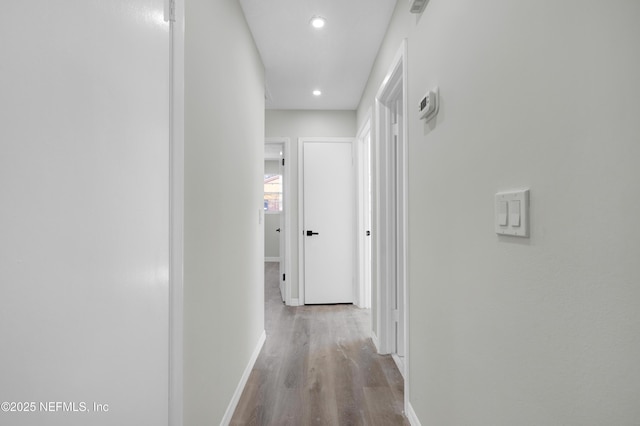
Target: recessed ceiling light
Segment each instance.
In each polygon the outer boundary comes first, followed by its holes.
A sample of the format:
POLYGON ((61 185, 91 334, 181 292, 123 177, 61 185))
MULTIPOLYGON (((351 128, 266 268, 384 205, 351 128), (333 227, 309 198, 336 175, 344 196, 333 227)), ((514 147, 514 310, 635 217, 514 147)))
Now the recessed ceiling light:
POLYGON ((319 96, 323 93, 321 91, 316 89, 317 90, 313 90, 313 92, 312 92, 314 96, 319 96))
POLYGON ((313 27, 319 29, 324 27, 326 23, 326 18, 325 18, 321 16, 313 16, 310 22, 313 27))

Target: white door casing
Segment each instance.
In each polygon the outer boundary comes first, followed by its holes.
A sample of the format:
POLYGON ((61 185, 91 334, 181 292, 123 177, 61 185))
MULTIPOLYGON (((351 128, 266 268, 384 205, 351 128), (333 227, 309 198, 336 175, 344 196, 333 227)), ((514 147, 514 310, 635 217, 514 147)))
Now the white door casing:
POLYGON ((407 354, 408 317, 407 248, 407 153, 406 82, 407 78, 406 61, 406 42, 404 40, 376 97, 375 112, 377 126, 376 161, 376 186, 378 193, 376 206, 377 214, 377 245, 376 243, 378 305, 379 309, 378 324, 380 352, 393 354, 402 372, 406 374, 408 363, 403 357, 407 354))
POLYGON ((355 248, 355 189, 353 155, 353 138, 299 138, 300 164, 300 215, 301 221, 300 246, 302 250, 300 265, 304 304, 344 303, 353 303, 354 296, 355 248))

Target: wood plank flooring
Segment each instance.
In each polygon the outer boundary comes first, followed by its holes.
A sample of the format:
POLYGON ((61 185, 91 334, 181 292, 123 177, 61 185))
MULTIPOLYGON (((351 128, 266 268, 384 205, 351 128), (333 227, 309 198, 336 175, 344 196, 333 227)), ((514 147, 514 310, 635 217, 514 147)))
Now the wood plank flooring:
POLYGON ((403 413, 403 380, 391 357, 378 355, 369 336, 369 312, 350 305, 326 305, 287 307, 282 303, 278 286, 278 263, 265 263, 266 341, 247 383, 230 424, 234 425, 410 425, 403 413))

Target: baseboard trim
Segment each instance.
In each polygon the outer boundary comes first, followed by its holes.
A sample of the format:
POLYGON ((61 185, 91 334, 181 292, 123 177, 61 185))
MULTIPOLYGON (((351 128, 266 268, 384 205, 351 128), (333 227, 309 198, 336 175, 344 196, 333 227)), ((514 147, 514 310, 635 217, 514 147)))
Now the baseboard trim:
POLYGON ((403 357, 399 357, 397 354, 393 353, 394 354, 391 354, 394 361, 397 367, 403 378, 404 379, 406 380, 405 373, 405 366, 404 359, 403 357))
POLYGON ((240 398, 245 387, 251 372, 255 364, 266 339, 266 331, 263 330, 256 346, 247 366, 246 367, 243 374, 220 424, 222 426, 228 426, 237 406, 240 398))
POLYGON ((418 418, 410 402, 407 405, 407 412, 405 413, 407 418, 412 426, 421 426, 421 423, 418 418))
POLYGON ((379 340, 376 334, 372 331, 371 332, 371 338, 377 353, 380 353, 379 344, 379 340))
POLYGON ((280 262, 280 257, 265 257, 264 260, 266 262, 280 262))

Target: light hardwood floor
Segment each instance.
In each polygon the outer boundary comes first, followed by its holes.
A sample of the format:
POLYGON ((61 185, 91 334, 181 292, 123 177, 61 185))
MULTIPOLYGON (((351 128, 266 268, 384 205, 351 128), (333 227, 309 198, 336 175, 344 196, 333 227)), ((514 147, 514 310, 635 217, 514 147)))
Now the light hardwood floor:
POLYGON ((266 341, 247 383, 231 422, 232 425, 410 425, 403 413, 403 380, 391 357, 378 355, 369 336, 369 312, 350 305, 326 305, 287 307, 281 301, 278 285, 278 263, 265 263, 266 341))

